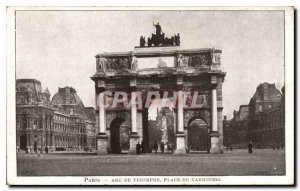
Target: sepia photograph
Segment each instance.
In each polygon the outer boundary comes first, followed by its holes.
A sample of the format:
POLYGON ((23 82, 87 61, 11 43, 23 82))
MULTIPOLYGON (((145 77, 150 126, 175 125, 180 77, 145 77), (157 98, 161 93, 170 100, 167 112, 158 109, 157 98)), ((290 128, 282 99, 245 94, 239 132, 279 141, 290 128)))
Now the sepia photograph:
POLYGON ((294 185, 294 7, 103 7, 7 7, 7 152, 7 184, 12 185, 284 185, 294 185))

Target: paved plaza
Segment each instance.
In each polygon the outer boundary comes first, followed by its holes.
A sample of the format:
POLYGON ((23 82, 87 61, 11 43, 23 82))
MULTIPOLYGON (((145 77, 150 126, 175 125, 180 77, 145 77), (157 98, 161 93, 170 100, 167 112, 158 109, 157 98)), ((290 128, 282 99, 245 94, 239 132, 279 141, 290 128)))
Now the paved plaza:
POLYGON ((108 176, 112 175, 119 176, 133 176, 162 175, 175 176, 179 175, 184 176, 211 175, 232 175, 285 175, 285 153, 281 150, 270 150, 254 150, 254 154, 248 154, 246 150, 227 151, 223 154, 192 154, 180 155, 164 154, 128 155, 106 155, 102 156, 90 154, 42 154, 38 156, 37 154, 29 154, 19 153, 17 156, 17 170, 18 176, 39 176, 43 175, 58 176, 66 176, 70 175, 77 176, 108 176))

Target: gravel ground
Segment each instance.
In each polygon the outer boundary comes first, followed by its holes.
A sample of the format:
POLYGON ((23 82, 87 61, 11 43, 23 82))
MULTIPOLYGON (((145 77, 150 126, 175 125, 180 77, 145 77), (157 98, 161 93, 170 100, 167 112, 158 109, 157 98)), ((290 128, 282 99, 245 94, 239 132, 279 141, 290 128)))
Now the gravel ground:
POLYGON ((127 155, 108 155, 102 156, 87 154, 42 154, 38 156, 37 154, 17 154, 17 172, 18 176, 108 176, 112 175, 117 176, 162 176, 166 175, 171 176, 176 176, 221 175, 225 176, 255 175, 285 175, 285 155, 284 151, 262 150, 254 150, 254 154, 248 154, 246 150, 237 150, 233 151, 228 151, 223 154, 193 154, 179 155, 165 154, 127 155))

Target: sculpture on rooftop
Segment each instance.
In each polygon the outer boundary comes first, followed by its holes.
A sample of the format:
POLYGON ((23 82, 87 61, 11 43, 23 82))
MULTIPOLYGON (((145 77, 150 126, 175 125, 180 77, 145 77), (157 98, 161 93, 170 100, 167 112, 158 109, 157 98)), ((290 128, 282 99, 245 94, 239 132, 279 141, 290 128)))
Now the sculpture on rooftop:
MULTIPOLYGON (((152 33, 151 38, 149 36, 147 40, 147 45, 148 47, 155 46, 155 47, 160 46, 180 46, 180 37, 178 32, 178 34, 171 37, 172 38, 165 37, 165 33, 163 32, 161 27, 159 23, 156 24, 155 25, 153 21, 153 25, 155 28, 155 34, 152 33)), ((140 47, 144 47, 146 43, 145 37, 141 36, 140 39, 140 47)))

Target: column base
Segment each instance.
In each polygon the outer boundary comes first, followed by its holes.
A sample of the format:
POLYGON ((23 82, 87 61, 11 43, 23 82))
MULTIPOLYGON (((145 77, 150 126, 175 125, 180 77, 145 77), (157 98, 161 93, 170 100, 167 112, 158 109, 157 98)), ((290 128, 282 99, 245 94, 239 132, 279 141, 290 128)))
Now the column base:
POLYGON ((174 154, 186 154, 185 141, 185 134, 177 134, 175 135, 176 141, 176 148, 174 152, 174 154))
POLYGON ((98 155, 106 155, 108 154, 107 149, 107 138, 106 134, 98 134, 97 137, 97 151, 98 155))
POLYGON ((137 133, 133 133, 131 134, 130 135, 130 148, 128 154, 133 155, 137 154, 136 153, 136 146, 139 140, 139 135, 137 133))
POLYGON ((214 131, 213 133, 212 131, 210 135, 211 139, 211 144, 210 153, 213 154, 220 154, 221 152, 219 141, 219 135, 220 137, 219 133, 214 131))

